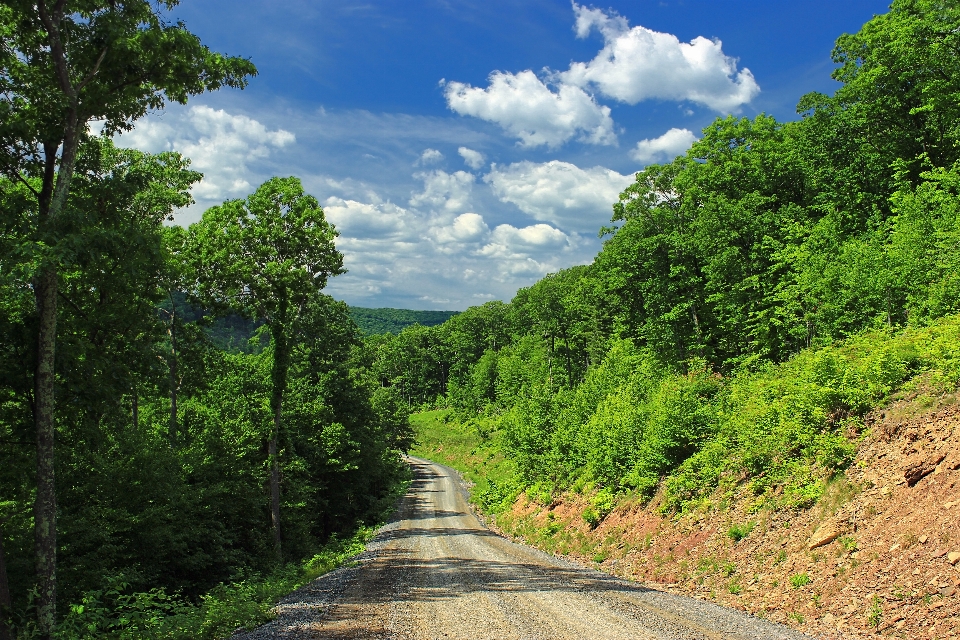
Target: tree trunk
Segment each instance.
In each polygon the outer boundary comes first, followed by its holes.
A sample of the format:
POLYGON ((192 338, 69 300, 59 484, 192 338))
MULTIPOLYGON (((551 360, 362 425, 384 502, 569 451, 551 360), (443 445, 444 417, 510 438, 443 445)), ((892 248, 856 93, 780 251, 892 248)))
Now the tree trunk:
POLYGON ((172 307, 169 334, 171 342, 171 351, 168 363, 170 380, 170 413, 168 431, 168 438, 172 446, 175 443, 178 431, 178 389, 179 385, 178 376, 178 361, 176 329, 176 310, 175 301, 172 295, 170 297, 172 307))
POLYGON ((34 509, 36 570, 38 587, 37 616, 41 638, 47 640, 52 637, 56 621, 56 504, 54 458, 55 418, 55 352, 57 313, 57 271, 52 265, 47 265, 40 273, 35 286, 39 318, 37 365, 35 379, 35 419, 37 450, 36 495, 34 509))
MULTIPOLYGON (((38 315, 38 345, 35 378, 35 424, 37 447, 36 493, 34 509, 35 558, 37 585, 37 621, 40 640, 52 640, 56 625, 56 502, 54 464, 55 460, 55 359, 57 329, 58 259, 56 255, 46 255, 34 284, 38 315)), ((38 223, 39 239, 49 247, 57 247, 56 222, 65 207, 74 170, 79 139, 77 135, 78 117, 74 108, 69 114, 64 136, 58 172, 56 166, 58 142, 44 142, 45 168, 42 188, 38 204, 38 223)))
MULTIPOLYGON (((274 356, 271 375, 272 381, 271 406, 273 414, 273 427, 268 447, 268 453, 270 461, 270 492, 271 520, 276 554, 278 559, 282 558, 282 543, 280 513, 280 486, 278 448, 283 400, 289 363, 288 347, 285 323, 281 320, 270 327, 274 346, 274 356)), ((279 319, 285 319, 287 310, 285 296, 281 296, 279 319)))
POLYGON ((2 530, 0 532, 0 640, 12 640, 12 637, 8 621, 12 604, 5 561, 2 530))
POLYGON ((279 427, 279 410, 274 414, 273 428, 268 447, 268 453, 270 461, 270 494, 271 522, 274 540, 275 553, 278 558, 282 557, 282 542, 280 526, 280 499, 279 466, 277 446, 279 427))

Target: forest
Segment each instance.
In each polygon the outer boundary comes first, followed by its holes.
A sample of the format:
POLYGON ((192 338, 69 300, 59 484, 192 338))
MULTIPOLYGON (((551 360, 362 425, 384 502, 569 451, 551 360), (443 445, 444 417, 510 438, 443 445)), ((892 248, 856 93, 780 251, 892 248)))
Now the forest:
POLYGON ((616 494, 661 495, 666 512, 703 508, 719 487, 747 484, 759 505, 802 508, 816 502, 830 476, 848 465, 864 427, 862 415, 900 388, 935 394, 960 385, 960 7, 931 0, 898 0, 854 34, 840 35, 833 52, 835 93, 802 95, 795 120, 781 122, 768 115, 716 119, 682 157, 643 169, 615 204, 594 262, 548 275, 513 298, 403 327, 406 314, 365 315, 322 293, 327 281, 344 270, 334 228, 296 178, 271 178, 247 197, 211 208, 190 228, 164 225, 201 178, 178 153, 149 154, 115 147, 110 138, 150 111, 220 87, 241 89, 257 71, 250 61, 208 50, 183 24, 167 24, 150 2, 4 3, 0 9, 3 43, 0 100, 0 326, 0 638, 216 638, 266 619, 274 600, 354 552, 407 477, 401 454, 413 445, 409 413, 442 408, 448 425, 469 429, 503 456, 503 472, 478 481, 474 499, 495 512, 523 492, 545 502, 565 490, 592 492, 598 521, 616 494), (104 135, 93 135, 88 124, 102 121, 104 135))
POLYGON ((400 454, 410 447, 409 409, 393 389, 378 385, 371 355, 346 305, 322 293, 328 279, 343 272, 336 231, 297 178, 271 178, 247 197, 210 208, 189 228, 164 225, 176 210, 191 204, 190 189, 202 178, 178 152, 150 153, 116 147, 110 138, 150 111, 219 88, 242 89, 257 70, 250 61, 213 52, 183 26, 162 17, 176 2, 40 2, 0 4, 0 336, 0 638, 220 638, 267 620, 276 599, 354 554, 403 486, 407 473, 400 454))
POLYGON ((427 421, 421 435, 450 448, 464 432, 481 443, 464 456, 480 461, 474 499, 492 512, 508 508, 521 492, 547 506, 562 491, 583 492, 598 504, 593 520, 601 519, 618 494, 657 500, 667 514, 707 508, 722 491, 750 487, 758 508, 804 508, 816 503, 829 479, 848 465, 866 429, 862 416, 900 391, 932 397, 955 391, 960 380, 960 41, 960 7, 924 0, 898 0, 855 33, 839 36, 833 51, 835 94, 807 93, 798 100, 796 121, 781 122, 768 115, 717 118, 682 157, 643 169, 614 205, 611 225, 601 231, 605 244, 592 263, 550 274, 506 303, 492 302, 469 309, 435 328, 414 327, 368 343, 376 349, 375 374, 416 409, 443 409, 449 440, 427 421))
POLYGON ((350 306, 350 316, 365 335, 376 335, 390 333, 395 334, 410 326, 417 324, 427 327, 431 327, 441 324, 457 313, 452 311, 413 310, 388 308, 369 308, 350 306))

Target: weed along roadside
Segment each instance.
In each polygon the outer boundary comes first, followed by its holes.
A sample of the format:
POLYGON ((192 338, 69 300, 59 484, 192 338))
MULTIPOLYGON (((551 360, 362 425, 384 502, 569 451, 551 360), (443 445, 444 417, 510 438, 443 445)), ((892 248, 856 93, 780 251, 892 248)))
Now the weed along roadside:
MULTIPOLYGON (((960 321, 951 317, 924 329, 866 334, 832 347, 808 350, 777 367, 712 380, 709 394, 688 395, 691 375, 650 388, 648 380, 619 379, 597 393, 589 374, 584 384, 597 399, 594 413, 580 413, 580 425, 563 424, 565 407, 581 406, 579 397, 557 399, 564 404, 554 418, 560 425, 537 455, 544 459, 563 454, 586 462, 549 483, 522 470, 528 452, 515 432, 519 421, 510 408, 464 419, 451 409, 412 415, 417 440, 412 453, 456 468, 472 486, 472 500, 497 531, 537 547, 667 591, 704 598, 826 638, 874 637, 877 633, 901 637, 952 637, 960 632, 960 405, 955 387, 960 365, 960 321), (713 426, 697 447, 665 468, 654 486, 639 482, 651 444, 619 449, 625 431, 650 439, 650 416, 666 421, 672 411, 681 418, 697 415, 713 426), (609 402, 631 397, 634 423, 611 425, 599 435, 592 427, 609 402), (615 459, 619 452, 622 477, 602 476, 594 464, 615 459)), ((670 437, 670 431, 660 430, 653 437, 670 437)))

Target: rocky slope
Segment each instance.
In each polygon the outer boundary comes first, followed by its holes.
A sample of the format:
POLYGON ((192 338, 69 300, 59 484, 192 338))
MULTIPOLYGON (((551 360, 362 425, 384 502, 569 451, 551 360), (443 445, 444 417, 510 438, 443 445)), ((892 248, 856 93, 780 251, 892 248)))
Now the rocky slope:
POLYGON ((903 400, 866 418, 868 433, 846 475, 833 479, 815 507, 803 511, 751 512, 754 496, 743 494, 718 509, 672 518, 661 517, 656 504, 621 503, 593 529, 582 517, 590 505, 584 497, 572 495, 548 505, 538 505, 521 497, 511 511, 496 518, 501 531, 623 576, 653 584, 670 591, 703 597, 790 625, 823 638, 840 639, 883 636, 903 638, 960 638, 960 407, 952 396, 922 410, 916 401, 903 400))

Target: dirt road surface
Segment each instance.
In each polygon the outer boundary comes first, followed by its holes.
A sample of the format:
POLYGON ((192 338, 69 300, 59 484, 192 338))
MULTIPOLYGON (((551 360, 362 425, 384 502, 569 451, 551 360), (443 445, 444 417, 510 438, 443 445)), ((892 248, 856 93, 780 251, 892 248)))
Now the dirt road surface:
POLYGON ((666 640, 735 639, 798 640, 809 636, 711 603, 666 593, 587 569, 502 538, 483 526, 470 509, 459 476, 452 469, 411 457, 414 480, 393 521, 382 529, 355 566, 342 568, 319 579, 283 600, 276 620, 252 632, 233 637, 245 640, 281 638, 354 639, 390 638, 417 640, 456 639, 525 639, 552 640, 583 639, 666 640))

